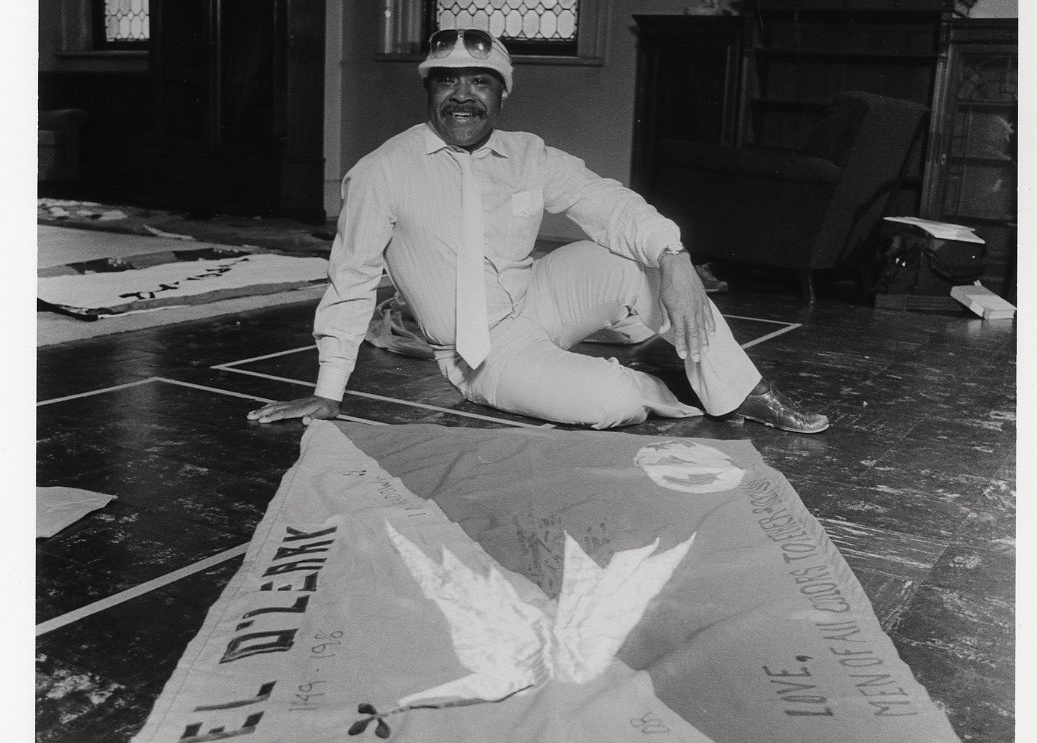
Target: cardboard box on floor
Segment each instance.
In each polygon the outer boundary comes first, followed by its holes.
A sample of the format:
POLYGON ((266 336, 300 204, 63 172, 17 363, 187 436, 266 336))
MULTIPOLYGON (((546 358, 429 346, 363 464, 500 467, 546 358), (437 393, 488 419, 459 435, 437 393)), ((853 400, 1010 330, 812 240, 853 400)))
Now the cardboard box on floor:
POLYGON ((884 249, 885 268, 876 288, 875 306, 883 309, 954 311, 960 306, 950 294, 952 289, 961 285, 970 285, 982 275, 985 253, 985 241, 969 227, 911 217, 885 217, 886 221, 902 225, 890 238, 884 249))
POLYGON ((960 302, 973 312, 986 320, 1011 319, 1015 317, 1016 307, 981 284, 978 280, 972 285, 955 286, 951 290, 951 296, 960 302))

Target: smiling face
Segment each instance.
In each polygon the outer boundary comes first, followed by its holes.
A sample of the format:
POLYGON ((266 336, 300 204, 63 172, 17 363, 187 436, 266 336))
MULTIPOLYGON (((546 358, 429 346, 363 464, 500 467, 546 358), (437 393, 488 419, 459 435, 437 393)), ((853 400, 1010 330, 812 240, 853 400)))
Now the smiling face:
POLYGON ((433 68, 424 82, 428 93, 428 115, 429 123, 445 142, 471 150, 483 144, 489 137, 501 114, 506 93, 503 82, 496 73, 480 68, 433 68))

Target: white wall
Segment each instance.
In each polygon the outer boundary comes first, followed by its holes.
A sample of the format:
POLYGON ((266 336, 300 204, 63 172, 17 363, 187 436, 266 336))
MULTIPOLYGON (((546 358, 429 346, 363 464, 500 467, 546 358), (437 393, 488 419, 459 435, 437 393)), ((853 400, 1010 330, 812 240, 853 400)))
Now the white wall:
POLYGON ((343 4, 336 0, 329 0, 326 5, 326 21, 325 44, 326 51, 325 74, 324 141, 325 164, 324 169, 324 210, 329 219, 333 219, 340 210, 340 189, 342 154, 342 114, 343 106, 342 91, 343 4))

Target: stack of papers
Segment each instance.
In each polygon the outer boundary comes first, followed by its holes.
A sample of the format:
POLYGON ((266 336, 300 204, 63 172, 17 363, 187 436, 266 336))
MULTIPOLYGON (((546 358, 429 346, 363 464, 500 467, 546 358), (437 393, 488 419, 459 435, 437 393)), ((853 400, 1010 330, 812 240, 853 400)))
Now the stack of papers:
POLYGON ((883 217, 887 221, 896 222, 915 226, 936 238, 966 242, 984 244, 985 240, 978 236, 971 227, 955 224, 934 221, 913 217, 883 217))

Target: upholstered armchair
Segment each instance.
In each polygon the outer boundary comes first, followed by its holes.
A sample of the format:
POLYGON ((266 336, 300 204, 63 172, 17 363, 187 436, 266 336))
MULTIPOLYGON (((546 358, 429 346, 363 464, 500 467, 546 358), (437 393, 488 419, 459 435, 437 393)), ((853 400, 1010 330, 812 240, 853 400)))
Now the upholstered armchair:
POLYGON ((918 104, 862 92, 846 92, 834 97, 792 150, 778 150, 753 147, 732 148, 678 140, 664 140, 657 148, 650 194, 654 205, 680 225, 684 239, 696 260, 720 259, 794 270, 798 275, 804 300, 814 302, 813 270, 859 266, 875 257, 875 236, 891 196, 899 185, 912 145, 920 131, 928 109, 918 104))

